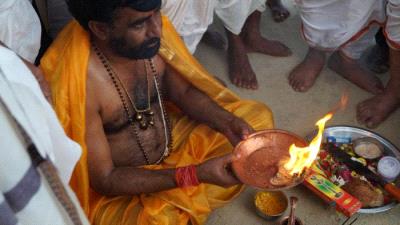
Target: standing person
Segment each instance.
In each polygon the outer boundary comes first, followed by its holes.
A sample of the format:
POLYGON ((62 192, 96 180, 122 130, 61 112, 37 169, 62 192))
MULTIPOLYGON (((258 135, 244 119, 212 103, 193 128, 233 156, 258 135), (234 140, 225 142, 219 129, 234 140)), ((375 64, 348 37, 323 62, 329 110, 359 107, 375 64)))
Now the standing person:
MULTIPOLYGON (((169 17, 188 47, 189 50, 192 54, 213 20, 214 13, 221 19, 225 28, 228 38, 228 52, 229 76, 232 83, 239 87, 250 89, 258 89, 258 84, 256 75, 252 69, 248 58, 247 53, 252 52, 257 52, 269 55, 283 57, 291 55, 291 51, 284 45, 277 41, 271 41, 261 36, 260 28, 261 12, 265 11, 265 0, 211 0, 199 1, 191 0, 187 1, 173 0, 164 0, 162 7, 162 11, 169 17)), ((283 12, 280 1, 268 1, 270 6, 278 16, 274 16, 274 18, 284 19, 288 14, 283 12)))
POLYGON ((368 99, 360 103, 357 108, 357 119, 368 127, 374 128, 384 121, 395 111, 399 109, 400 105, 400 0, 389 0, 387 7, 387 20, 384 32, 389 46, 389 68, 390 78, 383 92, 368 99))
POLYGON ((329 68, 361 88, 375 95, 374 97, 360 104, 357 111, 357 117, 360 122, 370 127, 375 127, 387 118, 398 106, 399 86, 398 53, 400 38, 400 0, 355 0, 345 1, 333 0, 320 2, 305 0, 298 0, 298 4, 302 21, 302 33, 309 46, 309 50, 304 60, 293 69, 289 76, 289 83, 295 91, 304 92, 313 86, 325 63, 328 53, 332 53, 328 62, 329 68), (383 26, 391 49, 390 63, 394 68, 390 69, 391 78, 386 88, 376 76, 363 68, 358 64, 357 60, 372 41, 380 26, 383 26))
MULTIPOLYGON (((0 169, 0 224, 64 224, 68 225, 89 224, 79 203, 68 184, 73 170, 80 156, 80 147, 66 136, 58 121, 56 116, 50 105, 46 101, 34 77, 28 68, 35 68, 33 64, 21 60, 11 51, 0 45, 0 169)), ((35 70, 31 72, 39 72, 35 70)))
POLYGON ((161 0, 69 0, 68 5, 76 20, 70 23, 59 35, 41 61, 41 67, 52 86, 55 108, 67 133, 83 147, 84 153, 74 174, 71 184, 93 224, 188 224, 204 224, 211 211, 226 204, 234 197, 238 195, 243 188, 230 169, 232 147, 256 129, 264 129, 273 127, 272 114, 264 105, 250 101, 243 101, 213 79, 189 52, 166 17, 160 15, 161 0))

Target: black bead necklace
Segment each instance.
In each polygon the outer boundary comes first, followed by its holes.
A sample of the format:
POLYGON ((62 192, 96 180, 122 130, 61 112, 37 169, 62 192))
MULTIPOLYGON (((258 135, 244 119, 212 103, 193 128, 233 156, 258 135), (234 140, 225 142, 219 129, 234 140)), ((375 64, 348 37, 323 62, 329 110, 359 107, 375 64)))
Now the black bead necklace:
MULTIPOLYGON (((136 122, 141 129, 146 130, 150 126, 154 126, 154 113, 151 109, 150 96, 150 88, 148 76, 147 72, 148 68, 146 61, 144 61, 146 75, 148 98, 148 106, 144 109, 138 110, 133 100, 130 96, 127 90, 118 76, 111 66, 106 56, 102 53, 98 47, 92 44, 95 52, 105 68, 117 91, 124 109, 125 113, 132 128, 133 134, 140 149, 143 155, 147 165, 151 164, 147 153, 145 150, 142 142, 139 135, 139 131, 136 122), (135 111, 133 116, 132 115, 127 103, 126 99, 122 92, 122 89, 125 93, 125 94, 129 100, 129 102, 135 111)), ((154 163, 157 164, 161 163, 164 158, 168 156, 172 147, 172 130, 168 116, 164 104, 164 99, 160 89, 158 78, 158 73, 153 61, 153 59, 148 59, 152 73, 155 87, 161 111, 165 138, 165 148, 160 158, 154 163)))

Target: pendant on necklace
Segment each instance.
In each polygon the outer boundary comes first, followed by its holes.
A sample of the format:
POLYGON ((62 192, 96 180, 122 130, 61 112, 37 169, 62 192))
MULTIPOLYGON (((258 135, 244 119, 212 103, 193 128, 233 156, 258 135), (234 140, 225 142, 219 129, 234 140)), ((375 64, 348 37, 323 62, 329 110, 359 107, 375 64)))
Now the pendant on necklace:
POLYGON ((146 130, 149 126, 153 126, 155 125, 154 118, 154 112, 150 110, 149 110, 145 112, 137 112, 135 115, 135 120, 139 123, 139 127, 143 130, 146 130))

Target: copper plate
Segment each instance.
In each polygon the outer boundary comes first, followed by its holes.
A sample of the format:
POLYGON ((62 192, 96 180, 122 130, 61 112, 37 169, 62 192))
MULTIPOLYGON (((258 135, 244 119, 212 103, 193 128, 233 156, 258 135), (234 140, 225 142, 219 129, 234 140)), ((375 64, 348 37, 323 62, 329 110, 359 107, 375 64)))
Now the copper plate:
POLYGON ((290 132, 282 130, 272 129, 270 130, 265 130, 257 132, 251 135, 245 140, 241 142, 235 147, 234 152, 235 158, 232 163, 232 167, 238 179, 245 184, 258 188, 266 190, 278 190, 290 188, 300 183, 304 180, 304 173, 302 176, 298 177, 288 184, 284 186, 275 186, 270 183, 271 178, 275 176, 278 171, 279 163, 282 159, 289 157, 289 148, 293 143, 300 147, 304 147, 308 145, 306 141, 300 137, 290 132))

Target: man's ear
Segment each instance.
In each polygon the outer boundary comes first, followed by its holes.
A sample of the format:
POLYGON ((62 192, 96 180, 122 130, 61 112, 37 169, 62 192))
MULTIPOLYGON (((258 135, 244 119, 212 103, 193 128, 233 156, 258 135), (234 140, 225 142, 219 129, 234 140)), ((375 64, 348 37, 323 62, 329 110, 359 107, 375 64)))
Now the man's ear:
POLYGON ((95 21, 89 21, 88 26, 91 32, 99 39, 104 41, 104 40, 108 39, 108 38, 110 31, 110 27, 106 23, 95 21))

